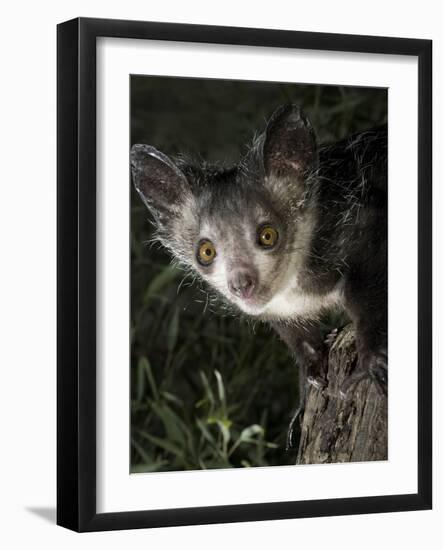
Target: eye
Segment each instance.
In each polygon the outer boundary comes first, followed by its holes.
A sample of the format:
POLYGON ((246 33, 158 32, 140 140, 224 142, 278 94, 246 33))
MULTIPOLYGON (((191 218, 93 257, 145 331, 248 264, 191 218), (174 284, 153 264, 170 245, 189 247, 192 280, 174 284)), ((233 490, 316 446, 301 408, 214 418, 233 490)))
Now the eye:
POLYGON ((258 243, 262 246, 268 248, 273 247, 276 243, 278 239, 278 233, 273 227, 269 226, 265 226, 260 228, 258 234, 258 243))
POLYGON ((211 241, 208 240, 204 240, 199 243, 197 257, 198 261, 203 265, 208 265, 212 263, 216 255, 216 251, 215 247, 211 241))

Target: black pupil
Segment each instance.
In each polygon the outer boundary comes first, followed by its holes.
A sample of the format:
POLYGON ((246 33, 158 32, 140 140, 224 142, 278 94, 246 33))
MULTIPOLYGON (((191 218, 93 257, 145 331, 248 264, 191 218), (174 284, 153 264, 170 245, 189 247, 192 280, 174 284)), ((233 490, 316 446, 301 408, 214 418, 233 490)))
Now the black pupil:
POLYGON ((207 256, 211 256, 211 250, 210 248, 206 248, 205 251, 205 253, 207 256))
POLYGON ((265 240, 270 240, 271 238, 271 236, 269 232, 266 232, 264 236, 265 240))

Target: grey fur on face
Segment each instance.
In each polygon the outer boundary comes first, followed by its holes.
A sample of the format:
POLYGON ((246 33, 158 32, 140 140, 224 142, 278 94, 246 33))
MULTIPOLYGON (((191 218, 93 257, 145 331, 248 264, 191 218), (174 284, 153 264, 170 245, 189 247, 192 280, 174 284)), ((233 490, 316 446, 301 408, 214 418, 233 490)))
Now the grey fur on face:
POLYGON ((265 133, 257 139, 247 155, 238 166, 227 169, 198 166, 173 161, 150 146, 137 145, 133 147, 131 155, 134 184, 143 200, 152 213, 156 222, 158 238, 182 265, 192 269, 222 296, 245 312, 252 315, 266 314, 266 306, 278 293, 287 290, 295 271, 303 269, 304 251, 308 249, 315 215, 315 187, 312 181, 306 186, 306 175, 315 168, 316 156, 315 142, 310 125, 301 116, 297 108, 291 108, 288 117, 273 115, 265 133), (215 257, 209 265, 203 265, 198 259, 198 244, 207 239, 215 246, 215 257), (260 245, 259 231, 267 227, 273 228, 278 236, 276 242, 270 247, 260 245), (298 145, 294 145, 294 132, 298 138, 298 145))

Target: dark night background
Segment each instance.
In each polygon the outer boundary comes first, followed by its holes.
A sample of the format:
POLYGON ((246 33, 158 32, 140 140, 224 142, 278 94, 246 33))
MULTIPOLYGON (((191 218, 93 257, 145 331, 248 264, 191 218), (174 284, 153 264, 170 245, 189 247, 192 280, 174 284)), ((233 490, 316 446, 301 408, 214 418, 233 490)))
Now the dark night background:
MULTIPOLYGON (((287 426, 298 399, 297 369, 285 347, 266 326, 247 322, 207 306, 207 296, 204 288, 189 277, 182 282, 185 273, 170 265, 170 257, 157 247, 148 245, 152 230, 147 210, 135 192, 131 190, 131 472, 280 465, 294 463, 294 453, 284 451, 287 426)), ((319 143, 330 142, 387 121, 387 90, 381 89, 159 77, 131 76, 131 142, 149 144, 171 156, 181 153, 206 160, 231 164, 237 161, 256 132, 261 131, 275 108, 284 103, 296 103, 304 110, 316 130, 319 143)))

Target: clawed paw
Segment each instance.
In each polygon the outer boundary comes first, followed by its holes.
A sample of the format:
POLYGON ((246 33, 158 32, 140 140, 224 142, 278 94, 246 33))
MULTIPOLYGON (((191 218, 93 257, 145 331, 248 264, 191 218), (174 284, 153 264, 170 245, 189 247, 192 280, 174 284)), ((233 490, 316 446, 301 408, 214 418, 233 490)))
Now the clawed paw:
POLYGON ((307 383, 315 388, 319 390, 324 389, 328 385, 326 381, 323 377, 316 375, 318 376, 308 376, 307 379, 307 383))
POLYGON ((338 335, 338 329, 336 328, 335 327, 332 331, 327 334, 324 340, 324 343, 330 346, 332 345, 332 344, 336 339, 338 335))
POLYGON ((345 380, 339 391, 339 393, 342 398, 346 398, 349 394, 350 390, 363 380, 369 379, 374 382, 379 392, 386 397, 387 393, 388 379, 387 360, 387 355, 384 350, 372 355, 365 360, 359 360, 356 370, 345 380))

